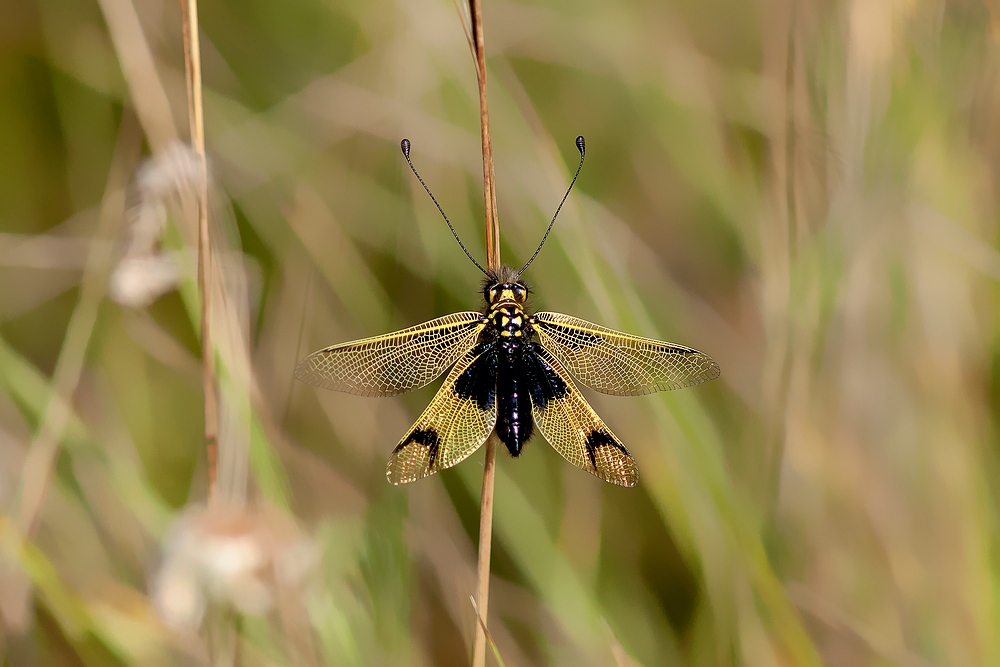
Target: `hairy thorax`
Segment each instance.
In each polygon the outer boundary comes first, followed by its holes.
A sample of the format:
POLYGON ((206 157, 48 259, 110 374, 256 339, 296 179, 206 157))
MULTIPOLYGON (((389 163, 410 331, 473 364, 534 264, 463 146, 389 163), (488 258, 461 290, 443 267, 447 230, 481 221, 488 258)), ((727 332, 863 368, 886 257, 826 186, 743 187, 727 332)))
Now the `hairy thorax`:
POLYGON ((520 341, 524 340, 530 331, 528 321, 523 309, 519 304, 511 302, 496 305, 492 308, 487 316, 497 335, 502 339, 516 339, 520 341))

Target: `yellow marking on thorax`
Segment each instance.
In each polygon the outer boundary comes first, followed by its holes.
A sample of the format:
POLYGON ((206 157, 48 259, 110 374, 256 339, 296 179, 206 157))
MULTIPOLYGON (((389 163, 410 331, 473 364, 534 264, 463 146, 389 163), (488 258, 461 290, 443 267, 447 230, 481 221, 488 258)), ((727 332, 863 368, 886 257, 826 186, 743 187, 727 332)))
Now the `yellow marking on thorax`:
POLYGON ((500 302, 492 306, 488 316, 492 318, 498 314, 502 313, 512 317, 519 317, 523 316, 523 308, 515 302, 511 301, 506 302, 500 302))
MULTIPOLYGON (((491 308, 488 316, 490 320, 499 330, 499 335, 503 337, 523 337, 523 327, 526 319, 522 308, 516 301, 505 301, 501 300, 491 308)), ((505 293, 510 290, 504 290, 505 293)))

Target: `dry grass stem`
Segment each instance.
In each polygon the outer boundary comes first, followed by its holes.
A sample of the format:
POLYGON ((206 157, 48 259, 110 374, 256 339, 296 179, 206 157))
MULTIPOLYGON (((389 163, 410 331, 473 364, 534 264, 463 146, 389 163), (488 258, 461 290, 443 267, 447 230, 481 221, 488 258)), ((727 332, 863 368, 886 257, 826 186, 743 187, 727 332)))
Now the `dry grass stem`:
MULTIPOLYGON (((111 243, 93 243, 91 247, 81 283, 80 296, 70 320, 53 376, 53 392, 46 407, 44 419, 29 449, 22 472, 19 502, 17 513, 17 528, 29 538, 35 531, 66 426, 70 416, 73 397, 83 372, 86 353, 92 337, 100 303, 105 293, 112 262, 111 243)), ((114 156, 100 210, 96 237, 101 240, 114 238, 116 226, 122 219, 127 181, 138 156, 140 141, 132 117, 126 114, 114 156)))
POLYGON ((197 0, 181 0, 186 75, 191 142, 199 158, 199 167, 201 171, 198 194, 198 285, 201 298, 201 337, 203 372, 204 416, 204 433, 209 482, 209 498, 214 499, 216 487, 218 452, 218 414, 216 390, 215 354, 212 340, 211 317, 211 251, 208 218, 208 186, 205 150, 199 31, 197 0))
POLYGON ((497 646, 491 634, 486 626, 485 621, 474 598, 470 596, 470 600, 477 615, 478 627, 483 631, 499 667, 505 667, 505 664, 497 646))
POLYGON ((486 634, 485 633, 489 599, 490 567, 492 534, 493 504, 497 443, 497 438, 494 432, 487 440, 486 447, 482 488, 477 576, 477 593, 479 621, 475 637, 473 667, 485 667, 486 634))
MULTIPOLYGON (((485 218, 485 232, 487 267, 491 272, 500 268, 500 235, 496 204, 494 167, 490 135, 486 85, 487 80, 481 0, 469 0, 471 18, 472 38, 477 74, 480 109, 483 167, 485 218)), ((494 486, 497 437, 493 433, 486 442, 481 502, 477 591, 479 622, 477 626, 473 652, 473 667, 484 667, 486 647, 486 626, 488 610, 494 486)))
POLYGON ((152 150, 156 152, 177 139, 177 129, 172 118, 168 96, 158 73, 150 45, 146 39, 136 9, 131 0, 98 0, 113 44, 129 89, 129 97, 152 150))
POLYGON ((492 147, 490 136, 487 96, 487 78, 481 0, 470 0, 473 42, 475 53, 479 95, 482 145, 484 184, 487 268, 491 270, 499 269, 501 265, 500 254, 500 233, 496 202, 494 169, 492 147))

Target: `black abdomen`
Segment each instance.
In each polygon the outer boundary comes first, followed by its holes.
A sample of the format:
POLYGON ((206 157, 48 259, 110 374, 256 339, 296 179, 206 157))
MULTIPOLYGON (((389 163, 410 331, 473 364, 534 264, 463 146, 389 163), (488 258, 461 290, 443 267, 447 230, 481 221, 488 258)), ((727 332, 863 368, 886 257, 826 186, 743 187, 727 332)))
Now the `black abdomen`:
POLYGON ((530 438, 533 432, 533 425, 530 394, 528 384, 528 376, 525 372, 525 355, 528 351, 525 344, 518 340, 506 340, 497 341, 497 418, 496 431, 499 438, 507 447, 511 455, 515 457, 519 455, 524 445, 530 438))

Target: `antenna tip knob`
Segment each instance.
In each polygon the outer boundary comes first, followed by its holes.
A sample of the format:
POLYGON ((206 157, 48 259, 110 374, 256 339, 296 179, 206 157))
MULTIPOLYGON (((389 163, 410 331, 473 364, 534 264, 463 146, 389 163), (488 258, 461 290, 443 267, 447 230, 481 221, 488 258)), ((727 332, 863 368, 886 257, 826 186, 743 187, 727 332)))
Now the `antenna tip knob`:
POLYGON ((582 158, 585 154, 586 148, 585 141, 584 137, 581 135, 576 138, 575 142, 578 149, 582 158))
POLYGON ((401 149, 405 157, 409 159, 411 145, 409 139, 403 138, 400 144, 401 149))

